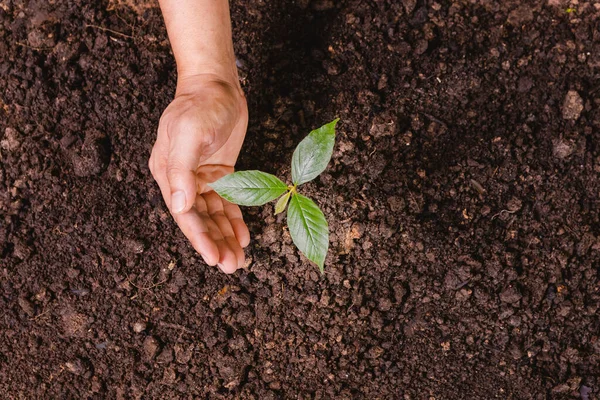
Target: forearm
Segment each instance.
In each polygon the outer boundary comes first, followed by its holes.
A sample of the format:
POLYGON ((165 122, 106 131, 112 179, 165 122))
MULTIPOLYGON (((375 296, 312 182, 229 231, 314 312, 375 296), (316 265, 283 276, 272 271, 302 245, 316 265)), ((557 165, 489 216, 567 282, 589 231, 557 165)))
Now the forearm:
POLYGON ((179 79, 202 74, 213 75, 223 80, 233 83, 237 83, 237 72, 232 40, 230 15, 228 0, 159 0, 174 55, 176 60, 179 79))

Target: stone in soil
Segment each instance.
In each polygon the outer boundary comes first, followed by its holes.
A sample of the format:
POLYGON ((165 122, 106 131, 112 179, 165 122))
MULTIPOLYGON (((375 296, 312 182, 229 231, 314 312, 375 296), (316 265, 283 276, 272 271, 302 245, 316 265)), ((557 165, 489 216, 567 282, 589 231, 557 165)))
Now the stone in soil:
POLYGON ((152 360, 156 355, 160 347, 159 341, 155 338, 153 336, 149 336, 147 337, 146 337, 143 343, 143 353, 146 360, 152 360))
POLYGON ((560 159, 564 159, 568 157, 572 154, 574 150, 574 146, 570 143, 567 141, 560 139, 562 140, 557 140, 553 141, 553 154, 556 158, 560 159))
POLYGON ((563 109, 562 113, 565 120, 577 120, 584 108, 583 100, 577 91, 571 89, 566 95, 563 104, 563 109))

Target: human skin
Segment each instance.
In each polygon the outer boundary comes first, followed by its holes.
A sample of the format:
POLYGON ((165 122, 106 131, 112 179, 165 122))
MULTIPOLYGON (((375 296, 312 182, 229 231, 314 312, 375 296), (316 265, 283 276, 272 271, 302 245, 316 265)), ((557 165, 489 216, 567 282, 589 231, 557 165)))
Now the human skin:
POLYGON ((233 48, 228 0, 159 0, 177 66, 177 85, 174 99, 164 111, 159 123, 157 137, 149 162, 149 167, 159 186, 166 204, 179 227, 208 265, 217 265, 224 273, 232 273, 244 266, 245 258, 243 248, 249 244, 250 235, 238 206, 224 200, 206 185, 232 172, 244 140, 248 122, 248 112, 245 97, 239 83, 233 48))

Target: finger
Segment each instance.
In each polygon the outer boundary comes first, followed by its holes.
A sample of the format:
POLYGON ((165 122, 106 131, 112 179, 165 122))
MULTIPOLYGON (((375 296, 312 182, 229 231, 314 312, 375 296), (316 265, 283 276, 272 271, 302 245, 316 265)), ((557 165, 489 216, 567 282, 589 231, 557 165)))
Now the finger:
POLYGON ((238 262, 237 257, 235 253, 229 246, 225 239, 222 239, 216 242, 218 247, 220 255, 218 266, 222 272, 227 274, 231 274, 235 272, 238 268, 238 262))
POLYGON ((166 204, 168 209, 170 209, 170 188, 166 173, 165 168, 160 166, 161 162, 158 155, 157 157, 153 152, 151 159, 151 169, 153 176, 159 187, 164 200, 166 204))
POLYGON ((244 267, 246 259, 244 251, 237 240, 234 235, 231 236, 225 237, 230 249, 232 249, 235 254, 237 261, 237 269, 240 269, 244 267))
POLYGON ((166 135, 165 124, 159 123, 157 138, 152 150, 149 164, 150 170, 155 180, 158 184, 167 207, 170 211, 171 196, 170 195, 170 188, 166 172, 168 157, 168 138, 166 135))
POLYGON ((223 199, 222 200, 225 215, 229 220, 235 235, 241 247, 245 248, 249 244, 250 240, 250 234, 248 228, 243 219, 242 212, 238 206, 223 199))
POLYGON ((218 228, 221 232, 228 247, 234 254, 237 260, 236 268, 242 268, 245 262, 245 255, 243 250, 236 238, 233 231, 232 227, 228 219, 223 212, 217 212, 219 213, 210 214, 211 219, 214 221, 218 228))
POLYGON ((228 247, 234 254, 237 260, 236 268, 240 268, 243 267, 245 260, 245 255, 239 243, 236 238, 232 227, 229 220, 224 213, 223 204, 221 197, 213 191, 207 193, 202 196, 205 200, 210 218, 215 222, 224 238, 228 247))
POLYGON ((219 254, 217 265, 222 272, 229 274, 234 273, 237 269, 238 260, 233 250, 229 247, 218 226, 207 214, 202 214, 206 216, 206 224, 211 238, 217 247, 219 254))
POLYGON ((237 256, 228 244, 221 230, 217 224, 208 213, 211 211, 211 198, 207 199, 205 194, 202 196, 198 196, 197 205, 203 211, 201 215, 206 218, 205 221, 211 238, 216 245, 219 253, 219 257, 217 265, 222 272, 230 274, 236 271, 238 263, 237 256))
POLYGON ((209 227, 209 219, 207 214, 200 212, 193 207, 191 210, 183 214, 175 214, 174 217, 181 230, 191 243, 194 248, 203 258, 207 264, 213 266, 219 263, 220 257, 220 252, 219 247, 214 240, 209 227))
POLYGON ((173 127, 169 127, 170 130, 169 135, 170 139, 167 166, 167 175, 169 182, 171 193, 171 211, 176 214, 185 213, 191 208, 195 201, 196 193, 196 177, 195 172, 198 166, 202 151, 205 138, 196 123, 184 121, 173 127))
MULTIPOLYGON (((188 212, 189 215, 182 215, 179 217, 173 213, 174 219, 184 234, 192 244, 194 248, 203 258, 208 265, 217 265, 219 258, 218 248, 208 232, 208 229, 204 220, 208 219, 207 208, 203 199, 199 197, 196 207, 188 212)), ((152 165, 151 168, 154 177, 158 184, 168 208, 170 208, 170 188, 164 165, 161 167, 159 158, 153 153, 151 160, 152 165)))

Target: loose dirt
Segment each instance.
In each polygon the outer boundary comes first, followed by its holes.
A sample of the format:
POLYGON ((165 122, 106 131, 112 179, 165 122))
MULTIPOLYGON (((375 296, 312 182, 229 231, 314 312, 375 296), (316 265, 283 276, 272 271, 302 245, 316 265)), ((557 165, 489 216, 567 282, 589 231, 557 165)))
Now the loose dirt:
POLYGON ((0 390, 3 398, 177 399, 181 398, 424 399, 599 399, 600 387, 600 111, 600 7, 592 1, 403 1, 254 0, 232 3, 235 42, 242 84, 248 97, 251 121, 238 167, 288 176, 292 149, 313 128, 340 116, 338 141, 330 169, 305 189, 321 205, 331 224, 331 247, 323 276, 294 249, 283 216, 273 217, 272 206, 244 210, 252 235, 248 269, 229 277, 205 265, 173 223, 146 165, 160 115, 174 94, 175 68, 159 9, 142 1, 60 2, 9 0, 0 3, 0 390))

